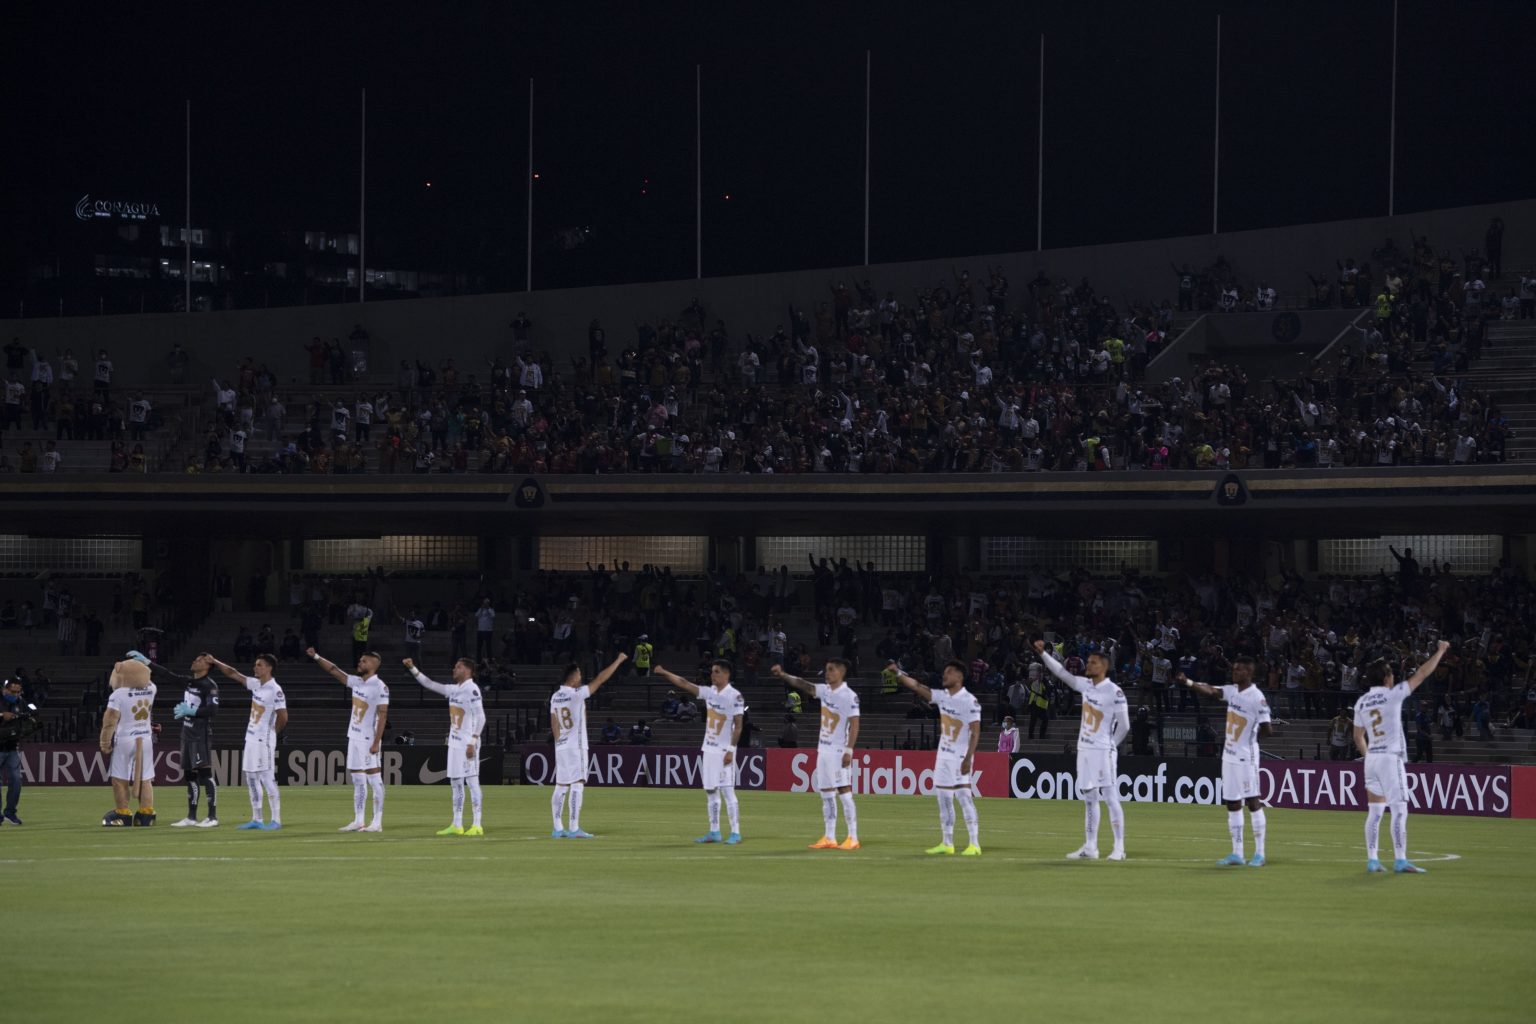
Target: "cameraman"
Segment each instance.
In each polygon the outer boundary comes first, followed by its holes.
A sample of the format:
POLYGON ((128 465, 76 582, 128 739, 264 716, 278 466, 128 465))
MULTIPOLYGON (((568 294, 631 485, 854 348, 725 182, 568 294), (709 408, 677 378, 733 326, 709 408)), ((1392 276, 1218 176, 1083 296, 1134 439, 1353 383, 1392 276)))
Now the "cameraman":
POLYGON ((37 729, 36 708, 24 699, 22 682, 9 678, 0 689, 0 773, 7 778, 6 799, 0 822, 22 825, 17 809, 22 788, 22 766, 18 747, 23 738, 37 729))

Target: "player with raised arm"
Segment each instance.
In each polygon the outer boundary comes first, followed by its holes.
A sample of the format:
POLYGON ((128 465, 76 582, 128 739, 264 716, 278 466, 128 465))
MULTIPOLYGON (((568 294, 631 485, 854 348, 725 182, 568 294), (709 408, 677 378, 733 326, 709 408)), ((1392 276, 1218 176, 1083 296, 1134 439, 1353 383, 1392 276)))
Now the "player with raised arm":
POLYGON ((1247 866, 1260 867, 1265 866, 1266 820, 1259 788, 1259 741, 1271 734, 1271 712, 1263 692, 1253 683, 1254 659, 1245 654, 1232 659, 1230 685, 1214 686, 1190 680, 1182 671, 1175 676, 1175 681, 1201 695, 1225 700, 1227 709, 1225 741, 1222 762, 1222 797, 1227 809, 1232 852, 1217 863, 1223 866, 1241 866, 1245 863, 1243 806, 1246 801, 1254 836, 1255 854, 1247 866))
POLYGON ((482 797, 477 756, 486 719, 480 690, 473 678, 474 665, 471 659, 461 657, 453 664, 451 685, 435 682, 417 669, 412 659, 406 657, 402 663, 414 679, 424 688, 449 699, 450 729, 448 736, 447 773, 452 789, 453 819, 451 825, 436 832, 438 836, 460 835, 483 836, 482 817, 482 797), (469 790, 472 809, 472 826, 467 830, 462 826, 466 786, 469 790))
POLYGON ((588 766, 588 737, 586 723, 586 706, 588 701, 628 658, 622 652, 590 682, 584 685, 580 666, 574 662, 565 667, 562 683, 550 698, 550 719, 556 758, 556 783, 552 800, 553 830, 550 838, 594 839, 579 826, 588 766), (569 800, 569 829, 562 822, 567 796, 569 800))
POLYGON ((722 841, 729 846, 742 842, 739 825, 739 807, 735 791, 735 755, 747 707, 741 694, 731 683, 732 667, 728 661, 717 659, 710 662, 710 686, 702 687, 667 670, 658 664, 653 666, 653 672, 706 704, 705 730, 700 767, 701 783, 707 795, 709 831, 694 841, 701 843, 721 843, 720 806, 724 800, 731 832, 722 841))
POLYGON ((1368 808, 1365 829, 1369 873, 1384 873, 1385 869, 1378 858, 1379 826, 1384 812, 1390 810, 1394 861, 1393 871, 1397 873, 1426 873, 1424 869, 1408 861, 1406 830, 1408 799, 1405 764, 1407 753, 1402 721, 1402 704, 1433 674, 1450 644, 1441 639, 1435 651, 1407 681, 1395 683, 1393 668, 1385 658, 1377 658, 1365 666, 1363 674, 1370 687, 1355 704, 1353 720, 1353 741, 1364 757, 1368 808))
POLYGON ((959 661, 949 661, 942 670, 943 689, 932 689, 903 673, 894 661, 887 666, 897 673, 897 680, 924 700, 936 705, 939 712, 939 743, 935 761, 934 784, 940 812, 941 844, 924 851, 930 855, 954 855, 953 833, 955 820, 954 804, 958 802, 967 828, 969 843, 962 852, 962 856, 979 856, 982 852, 979 842, 979 824, 971 787, 971 773, 981 730, 981 704, 964 686, 968 673, 959 661))
POLYGON ((1110 659, 1101 650, 1090 651, 1085 660, 1086 676, 1073 675, 1048 651, 1043 640, 1035 640, 1033 646, 1048 670, 1062 683, 1080 694, 1082 698, 1080 729, 1077 754, 1077 786, 1085 804, 1085 842, 1079 849, 1067 855, 1068 859, 1098 859, 1099 800, 1108 802, 1114 845, 1108 860, 1124 861, 1124 815, 1120 800, 1117 779, 1118 746, 1129 732, 1130 723, 1126 696, 1121 688, 1108 678, 1110 659))
POLYGON ((216 799, 217 787, 214 777, 212 758, 212 720, 218 709, 218 686, 208 677, 214 658, 205 652, 197 655, 190 665, 190 675, 182 675, 153 662, 146 655, 131 649, 127 655, 183 685, 183 700, 174 708, 174 718, 181 723, 180 746, 183 774, 187 790, 188 814, 184 819, 173 823, 172 827, 196 827, 209 828, 218 826, 216 799), (208 816, 198 821, 197 812, 200 785, 207 793, 208 816))
POLYGON ((814 683, 787 673, 776 663, 770 672, 788 685, 820 701, 821 715, 816 764, 812 783, 821 795, 825 833, 809 848, 852 850, 860 849, 852 787, 852 760, 860 723, 859 697, 845 681, 850 668, 850 663, 840 657, 827 660, 824 670, 825 683, 814 683), (840 800, 848 836, 841 845, 836 841, 836 825, 840 800))
POLYGON ((273 676, 277 661, 274 655, 265 653, 256 656, 250 677, 209 655, 211 665, 232 680, 239 681, 251 693, 251 706, 242 756, 242 772, 245 776, 252 809, 252 820, 236 828, 240 830, 281 830, 281 801, 275 778, 276 738, 286 727, 288 719, 285 694, 273 676), (263 793, 270 810, 270 823, 263 824, 263 793))
POLYGON ((381 832, 384 797, 381 748, 387 722, 389 691, 377 674, 381 661, 379 654, 366 650, 357 658, 357 674, 349 674, 334 663, 322 657, 311 646, 305 653, 337 680, 347 686, 352 695, 352 708, 349 720, 347 765, 354 787, 354 820, 337 830, 343 832, 381 832), (364 825, 367 796, 372 790, 373 820, 371 824, 364 825))

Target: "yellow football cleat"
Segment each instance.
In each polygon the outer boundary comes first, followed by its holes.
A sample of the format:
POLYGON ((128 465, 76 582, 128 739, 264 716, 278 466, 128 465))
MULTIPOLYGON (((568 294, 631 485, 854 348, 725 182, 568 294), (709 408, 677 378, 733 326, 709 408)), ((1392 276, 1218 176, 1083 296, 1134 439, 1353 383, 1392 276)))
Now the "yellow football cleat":
POLYGON ((973 844, 969 844, 961 853, 962 856, 979 856, 982 854, 982 850, 979 845, 973 844))
POLYGON ((926 850, 925 853, 929 855, 953 855, 955 852, 954 845, 942 843, 926 850))
POLYGON ((464 830, 462 834, 465 836, 474 837, 480 837, 486 835, 483 827, 477 825, 464 830))
POLYGON ((856 839, 849 837, 836 847, 840 850, 848 851, 859 850, 861 847, 860 842, 856 839))
POLYGON ((809 849, 836 849, 838 845, 837 841, 833 838, 827 836, 823 836, 814 843, 808 846, 809 849))
POLYGON ((436 832, 436 836, 456 836, 465 834, 462 826, 451 825, 436 832))

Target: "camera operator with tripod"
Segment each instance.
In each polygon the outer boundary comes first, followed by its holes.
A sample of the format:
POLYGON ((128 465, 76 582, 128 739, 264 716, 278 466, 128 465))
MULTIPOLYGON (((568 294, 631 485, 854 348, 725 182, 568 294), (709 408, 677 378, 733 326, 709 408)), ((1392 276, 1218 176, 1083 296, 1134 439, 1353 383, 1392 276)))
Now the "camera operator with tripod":
POLYGON ((0 690, 0 773, 7 777, 6 798, 0 824, 22 825, 17 809, 22 789, 22 769, 19 746, 24 739, 37 731, 40 726, 36 706, 23 696, 23 686, 19 680, 7 679, 0 690))

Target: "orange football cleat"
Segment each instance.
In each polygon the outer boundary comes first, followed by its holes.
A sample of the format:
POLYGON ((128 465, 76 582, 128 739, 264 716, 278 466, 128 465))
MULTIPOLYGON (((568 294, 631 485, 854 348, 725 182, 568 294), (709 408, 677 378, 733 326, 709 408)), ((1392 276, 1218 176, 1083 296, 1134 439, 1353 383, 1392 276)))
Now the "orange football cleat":
POLYGON ((824 836, 814 843, 809 845, 809 849, 834 849, 838 848, 838 844, 836 840, 830 837, 824 836))
POLYGON ((849 837, 836 847, 841 850, 848 851, 857 850, 861 848, 860 842, 856 839, 849 837))

